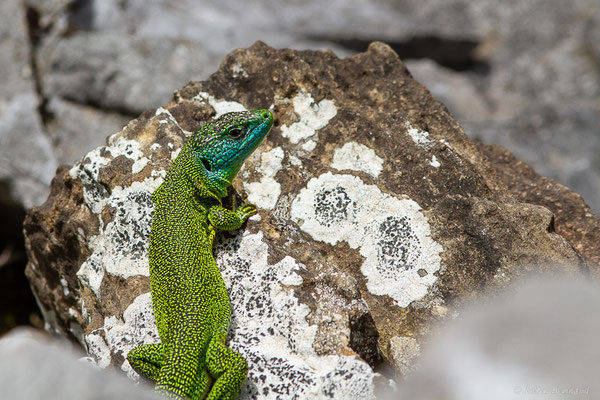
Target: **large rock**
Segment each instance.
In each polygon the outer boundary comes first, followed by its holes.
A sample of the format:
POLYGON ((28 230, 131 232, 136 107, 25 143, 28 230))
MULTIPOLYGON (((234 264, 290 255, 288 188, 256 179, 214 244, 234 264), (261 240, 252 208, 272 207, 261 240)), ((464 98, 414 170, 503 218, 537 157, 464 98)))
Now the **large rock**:
MULTIPOLYGON (((153 1, 151 8, 145 0, 92 0, 75 2, 68 0, 5 0, 4 3, 24 4, 28 11, 30 30, 34 39, 33 55, 39 70, 39 88, 48 104, 59 98, 94 106, 99 114, 124 113, 129 119, 139 112, 165 103, 173 87, 178 87, 191 79, 203 79, 216 68, 223 55, 231 49, 248 46, 257 39, 266 40, 271 46, 301 49, 333 49, 340 57, 362 51, 370 41, 382 40, 391 44, 417 78, 445 103, 470 137, 504 146, 544 175, 557 180, 581 194, 595 211, 600 210, 600 169, 596 158, 600 150, 598 106, 600 83, 597 75, 600 4, 597 0, 530 0, 517 5, 491 0, 382 0, 375 2, 339 0, 329 2, 325 9, 319 0, 254 1, 250 8, 244 0, 208 1, 180 0, 175 7, 170 1, 153 1)), ((5 27, 12 27, 19 19, 14 12, 7 12, 5 27)), ((3 53, 6 64, 19 65, 19 56, 3 53)), ((81 113, 82 132, 90 132, 95 126, 85 126, 87 113, 81 113)), ((61 113, 53 113, 58 125, 63 125, 61 113)), ((60 163, 64 150, 55 145, 60 163)), ((98 135, 103 137, 112 132, 99 130, 98 135)))
POLYGON ((191 79, 200 79, 199 71, 206 71, 206 64, 214 65, 212 61, 219 58, 207 52, 203 43, 167 38, 142 38, 135 40, 123 40, 123 34, 92 33, 79 33, 71 38, 59 40, 50 50, 46 44, 40 51, 40 70, 44 80, 44 89, 48 98, 58 97, 70 100, 80 104, 92 104, 106 112, 110 111, 128 115, 137 115, 169 98, 174 87, 182 86, 191 79), (152 84, 147 84, 156 76, 163 77, 152 84))
POLYGON ((451 91, 447 105, 468 135, 475 139, 504 146, 543 175, 554 179, 578 192, 597 213, 600 209, 600 170, 597 156, 600 151, 600 138, 598 134, 600 81, 597 74, 599 56, 597 39, 600 16, 600 3, 595 0, 575 0, 567 3, 560 0, 533 0, 520 3, 516 6, 489 0, 474 1, 464 0, 407 0, 398 5, 398 10, 410 16, 408 24, 412 24, 409 36, 392 38, 398 43, 410 43, 411 35, 435 38, 444 44, 437 50, 422 50, 425 57, 434 58, 439 52, 443 56, 448 52, 449 46, 459 38, 473 45, 456 56, 472 62, 472 68, 450 71, 438 65, 439 72, 432 72, 428 65, 411 61, 407 65, 416 78, 438 96, 451 91), (470 82, 476 89, 478 96, 472 96, 463 84, 459 89, 455 85, 457 76, 470 82), (482 112, 474 116, 471 110, 483 108, 482 112))
POLYGON ((229 290, 234 313, 229 345, 244 354, 251 368, 242 392, 252 398, 298 397, 371 398, 387 389, 387 379, 412 370, 421 345, 434 323, 454 315, 459 304, 483 297, 483 288, 493 292, 533 272, 568 272, 597 271, 598 240, 584 242, 581 235, 563 233, 584 231, 597 238, 600 224, 581 199, 565 188, 530 171, 520 182, 518 176, 523 164, 499 148, 479 146, 468 139, 444 106, 414 80, 396 54, 386 45, 374 42, 367 52, 341 60, 329 51, 275 50, 259 42, 250 49, 232 52, 208 81, 187 84, 166 107, 148 111, 108 139, 107 145, 91 152, 70 168, 62 168, 54 179, 48 201, 28 214, 25 226, 29 259, 27 272, 45 314, 48 328, 79 340, 101 367, 113 365, 133 374, 124 357, 134 346, 159 340, 151 311, 148 276, 148 236, 153 207, 150 197, 189 134, 214 115, 233 110, 272 107, 276 116, 275 127, 261 147, 247 162, 234 183, 233 195, 256 204, 260 212, 239 232, 221 234, 214 253, 229 290), (541 203, 550 198, 560 210, 579 210, 576 218, 566 211, 559 219, 541 203))

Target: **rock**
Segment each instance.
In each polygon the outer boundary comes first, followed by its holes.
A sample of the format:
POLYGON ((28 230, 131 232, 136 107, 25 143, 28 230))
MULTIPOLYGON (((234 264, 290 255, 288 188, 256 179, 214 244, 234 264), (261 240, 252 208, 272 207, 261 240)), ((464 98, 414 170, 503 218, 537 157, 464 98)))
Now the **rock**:
POLYGON ((419 369, 410 375, 398 388, 397 398, 423 400, 435 398, 440 400, 467 399, 515 399, 550 398, 554 399, 594 397, 600 388, 597 378, 600 354, 596 332, 600 329, 600 317, 597 312, 600 302, 600 288, 596 283, 566 279, 550 280, 536 276, 535 280, 530 279, 513 286, 498 296, 493 296, 486 302, 461 310, 461 317, 448 323, 428 345, 421 358, 419 369))
POLYGON ((214 58, 201 43, 167 38, 142 38, 134 40, 124 40, 120 34, 81 33, 71 38, 59 40, 51 50, 44 46, 38 53, 44 57, 40 62, 40 70, 44 79, 46 94, 49 98, 56 96, 82 104, 91 104, 103 110, 134 116, 149 108, 156 107, 169 97, 174 87, 179 87, 194 78, 200 78, 198 71, 206 70, 204 65, 214 58), (163 77, 149 84, 157 76, 163 77))
MULTIPOLYGON (((503 146, 534 167, 540 174, 555 179, 579 193, 596 213, 600 208, 600 169, 596 158, 600 148, 600 140, 598 134, 600 81, 597 76, 598 50, 598 22, 600 18, 600 3, 593 0, 578 0, 567 3, 559 0, 536 0, 524 2, 515 7, 489 0, 473 2, 468 0, 432 0, 426 1, 408 0, 395 8, 407 17, 408 36, 384 38, 401 50, 420 37, 433 38, 444 44, 437 50, 424 50, 421 56, 439 61, 459 39, 472 44, 471 48, 465 47, 461 53, 466 62, 471 61, 472 66, 457 72, 468 84, 461 83, 458 87, 456 74, 433 72, 427 63, 407 62, 412 73, 438 97, 446 99, 448 86, 456 90, 450 97, 456 102, 447 104, 464 130, 471 138, 503 146), (472 119, 472 109, 487 111, 472 119), (470 86, 477 88, 477 96, 470 93, 470 86)), ((409 51, 399 54, 403 60, 410 56, 409 51)), ((382 40, 381 36, 361 38, 382 40)))
MULTIPOLYGON (((166 103, 172 89, 191 79, 203 79, 216 69, 221 59, 230 49, 248 46, 256 39, 264 40, 274 47, 305 49, 333 49, 340 57, 364 50, 370 41, 381 40, 388 42, 398 53, 418 79, 449 107, 464 130, 471 138, 504 146, 544 174, 579 192, 596 213, 600 208, 600 171, 596 157, 600 148, 597 132, 600 85, 597 74, 600 9, 596 0, 531 0, 515 6, 491 0, 418 0, 363 2, 331 1, 325 10, 321 1, 285 2, 259 1, 250 6, 239 0, 197 2, 192 0, 180 0, 175 7, 167 2, 156 2, 150 7, 142 0, 71 1, 67 0, 25 0, 35 58, 39 71, 39 85, 45 101, 54 101, 57 97, 99 108, 97 112, 121 113, 130 118, 142 111, 166 103)), ((4 59, 13 62, 12 55, 7 53, 4 59)), ((18 0, 5 0, 17 4, 18 0)))
POLYGON ((551 179, 539 175, 529 166, 501 147, 492 145, 478 144, 480 150, 486 157, 500 178, 518 200, 524 202, 542 205, 553 212, 556 219, 553 224, 555 230, 572 244, 590 267, 590 271, 596 280, 600 277, 600 251, 596 244, 600 242, 600 217, 592 212, 580 195, 551 179))
POLYGON ((51 141, 43 131, 41 122, 37 113, 38 100, 33 92, 14 95, 5 106, 0 117, 0 180, 7 182, 10 189, 10 196, 25 208, 41 204, 48 195, 48 185, 56 171, 57 161, 53 152, 51 141))
POLYGON ((0 395, 3 399, 22 400, 38 399, 55 400, 73 399, 90 400, 112 399, 155 400, 160 399, 148 387, 136 387, 122 377, 112 372, 103 371, 89 364, 76 353, 68 342, 54 342, 34 329, 20 328, 10 332, 0 340, 0 395))
POLYGON ((0 88, 0 181, 5 182, 9 191, 8 195, 25 209, 42 203, 48 194, 48 186, 55 173, 57 163, 49 137, 45 134, 38 108, 40 104, 30 63, 31 48, 26 23, 26 17, 20 1, 6 0, 0 6, 0 35, 3 39, 0 43, 0 71, 2 71, 3 83, 0 88))
POLYGON ((39 112, 41 101, 37 92, 34 70, 30 63, 31 56, 30 33, 28 29, 26 13, 21 0, 5 0, 0 3, 0 66, 2 81, 0 88, 0 265, 0 292, 2 296, 0 311, 0 335, 17 325, 40 319, 36 312, 37 307, 28 283, 23 274, 26 262, 22 225, 27 208, 41 204, 47 198, 49 184, 56 171, 57 161, 53 153, 52 144, 43 127, 43 122, 39 112))
POLYGON ((59 97, 54 97, 47 103, 47 109, 54 117, 47 122, 47 130, 53 139, 56 156, 60 164, 72 164, 79 159, 80 155, 105 144, 107 136, 121 130, 128 122, 130 118, 121 114, 102 111, 96 108, 69 101, 63 100, 59 97))
POLYGON ((564 225, 598 231, 598 220, 588 209, 574 220, 559 219, 528 195, 542 190, 564 209, 582 207, 568 190, 529 171, 525 186, 515 178, 520 161, 509 158, 495 166, 487 149, 469 140, 442 104, 414 80, 390 46, 374 42, 366 52, 341 60, 328 51, 275 50, 259 42, 249 49, 233 51, 207 81, 190 83, 178 92, 167 106, 146 112, 70 168, 61 168, 53 181, 47 202, 30 212, 25 223, 29 260, 27 274, 43 308, 49 329, 77 339, 101 367, 112 365, 133 374, 124 356, 138 344, 158 341, 151 310, 147 259, 149 230, 153 207, 150 197, 187 136, 212 116, 232 110, 273 107, 276 125, 258 151, 248 160, 235 181, 233 195, 255 202, 260 212, 240 232, 221 234, 214 252, 230 293, 234 315, 229 344, 247 358, 251 369, 241 398, 268 398, 298 396, 302 398, 372 398, 386 390, 388 380, 412 370, 422 342, 434 332, 433 325, 454 315, 461 304, 484 297, 532 273, 585 272, 599 266, 577 249, 584 243, 579 235, 561 235, 564 225))

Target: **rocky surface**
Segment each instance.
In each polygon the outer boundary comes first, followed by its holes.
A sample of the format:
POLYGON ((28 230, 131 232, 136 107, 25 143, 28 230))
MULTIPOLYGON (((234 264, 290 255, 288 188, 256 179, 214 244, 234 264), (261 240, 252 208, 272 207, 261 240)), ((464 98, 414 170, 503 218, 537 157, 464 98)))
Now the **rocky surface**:
MULTIPOLYGON (((241 1, 170 1, 113 0, 5 0, 2 9, 3 45, 0 50, 9 82, 0 93, 0 101, 11 102, 14 96, 28 94, 6 114, 30 115, 25 131, 43 149, 31 151, 39 157, 38 163, 69 163, 103 142, 105 137, 122 128, 111 121, 119 115, 121 123, 169 100, 172 89, 192 80, 204 79, 217 68, 223 56, 233 48, 246 47, 259 39, 277 48, 333 49, 340 57, 364 50, 369 42, 378 40, 390 43, 416 77, 445 102, 468 135, 486 142, 503 145, 542 173, 578 191, 595 210, 600 209, 600 170, 597 156, 600 143, 597 135, 600 82, 597 75, 600 4, 594 0, 574 0, 567 5, 560 0, 534 0, 512 4, 493 1, 435 0, 330 1, 325 9, 320 1, 262 0, 249 7, 241 1), (83 139, 64 149, 72 133, 48 125, 63 126, 77 118, 83 139), (65 101, 75 104, 66 115, 50 105, 65 101), (98 115, 88 124, 89 111, 78 107, 92 107, 98 115), (103 126, 96 122, 105 114, 107 120, 103 126)), ((13 196, 28 207, 42 202, 46 192, 38 187, 13 196)), ((45 188, 51 176, 46 176, 39 183, 45 188)), ((27 170, 26 177, 39 175, 27 170)))
POLYGON ((25 223, 29 261, 27 272, 44 311, 48 329, 77 339, 102 368, 111 365, 133 374, 123 356, 133 347, 158 340, 151 312, 147 260, 148 236, 153 207, 150 198, 187 136, 214 115, 233 110, 271 107, 276 117, 275 126, 259 150, 246 163, 235 182, 232 194, 256 203, 260 212, 240 231, 222 235, 214 251, 229 289, 234 316, 229 343, 249 360, 250 374, 243 390, 245 398, 300 397, 371 398, 388 390, 388 380, 410 372, 434 324, 455 315, 460 304, 484 297, 534 272, 597 272, 599 221, 577 195, 548 178, 543 178, 501 148, 470 142, 443 104, 416 82, 390 46, 374 42, 366 52, 341 60, 330 51, 275 50, 258 42, 252 48, 231 53, 209 80, 185 85, 168 105, 144 113, 73 166, 59 169, 47 201, 30 212, 25 223), (556 217, 547 207, 555 206, 556 217))
MULTIPOLYGON (((598 46, 600 5, 596 0, 532 0, 525 2, 450 0, 334 0, 324 7, 321 1, 263 0, 248 4, 240 0, 198 1, 87 0, 3 0, 0 9, 0 68, 4 79, 0 94, 0 197, 3 207, 17 206, 16 214, 43 202, 57 165, 73 163, 145 110, 167 103, 173 90, 191 80, 203 80, 217 68, 223 56, 234 48, 245 47, 260 39, 277 48, 331 49, 343 57, 366 49, 367 44, 378 39, 389 43, 419 81, 445 103, 470 138, 503 145, 542 174, 554 179, 580 193, 593 210, 600 211, 599 112, 598 46)), ((0 252, 23 242, 21 234, 0 240, 0 252)), ((15 276, 21 273, 24 261, 10 266, 15 276)), ((17 220, 12 231, 20 231, 22 220, 17 220)), ((24 294, 29 289, 11 281, 24 294)), ((30 296, 19 303, 32 302, 30 296)))

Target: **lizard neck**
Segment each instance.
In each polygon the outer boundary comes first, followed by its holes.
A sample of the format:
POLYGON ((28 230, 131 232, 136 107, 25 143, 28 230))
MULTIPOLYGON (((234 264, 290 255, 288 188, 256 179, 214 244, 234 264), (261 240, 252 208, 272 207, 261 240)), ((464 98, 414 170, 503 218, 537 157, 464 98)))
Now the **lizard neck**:
POLYGON ((162 185, 158 188, 153 196, 157 200, 161 196, 161 192, 168 187, 173 187, 175 190, 188 191, 195 197, 216 199, 220 204, 222 198, 227 195, 227 188, 230 183, 217 177, 210 177, 206 175, 206 171, 193 159, 193 155, 190 147, 186 143, 169 170, 162 185))

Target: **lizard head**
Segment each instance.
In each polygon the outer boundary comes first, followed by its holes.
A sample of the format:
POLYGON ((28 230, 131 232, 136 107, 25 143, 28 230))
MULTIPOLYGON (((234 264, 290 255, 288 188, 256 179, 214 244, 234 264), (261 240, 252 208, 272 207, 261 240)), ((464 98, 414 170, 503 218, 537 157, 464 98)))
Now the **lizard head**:
POLYGON ((248 157, 258 146, 270 130, 273 124, 273 116, 271 112, 265 109, 253 110, 255 111, 234 112, 226 113, 204 126, 190 138, 190 143, 193 159, 206 182, 212 191, 223 192, 229 186, 244 162, 248 157))

